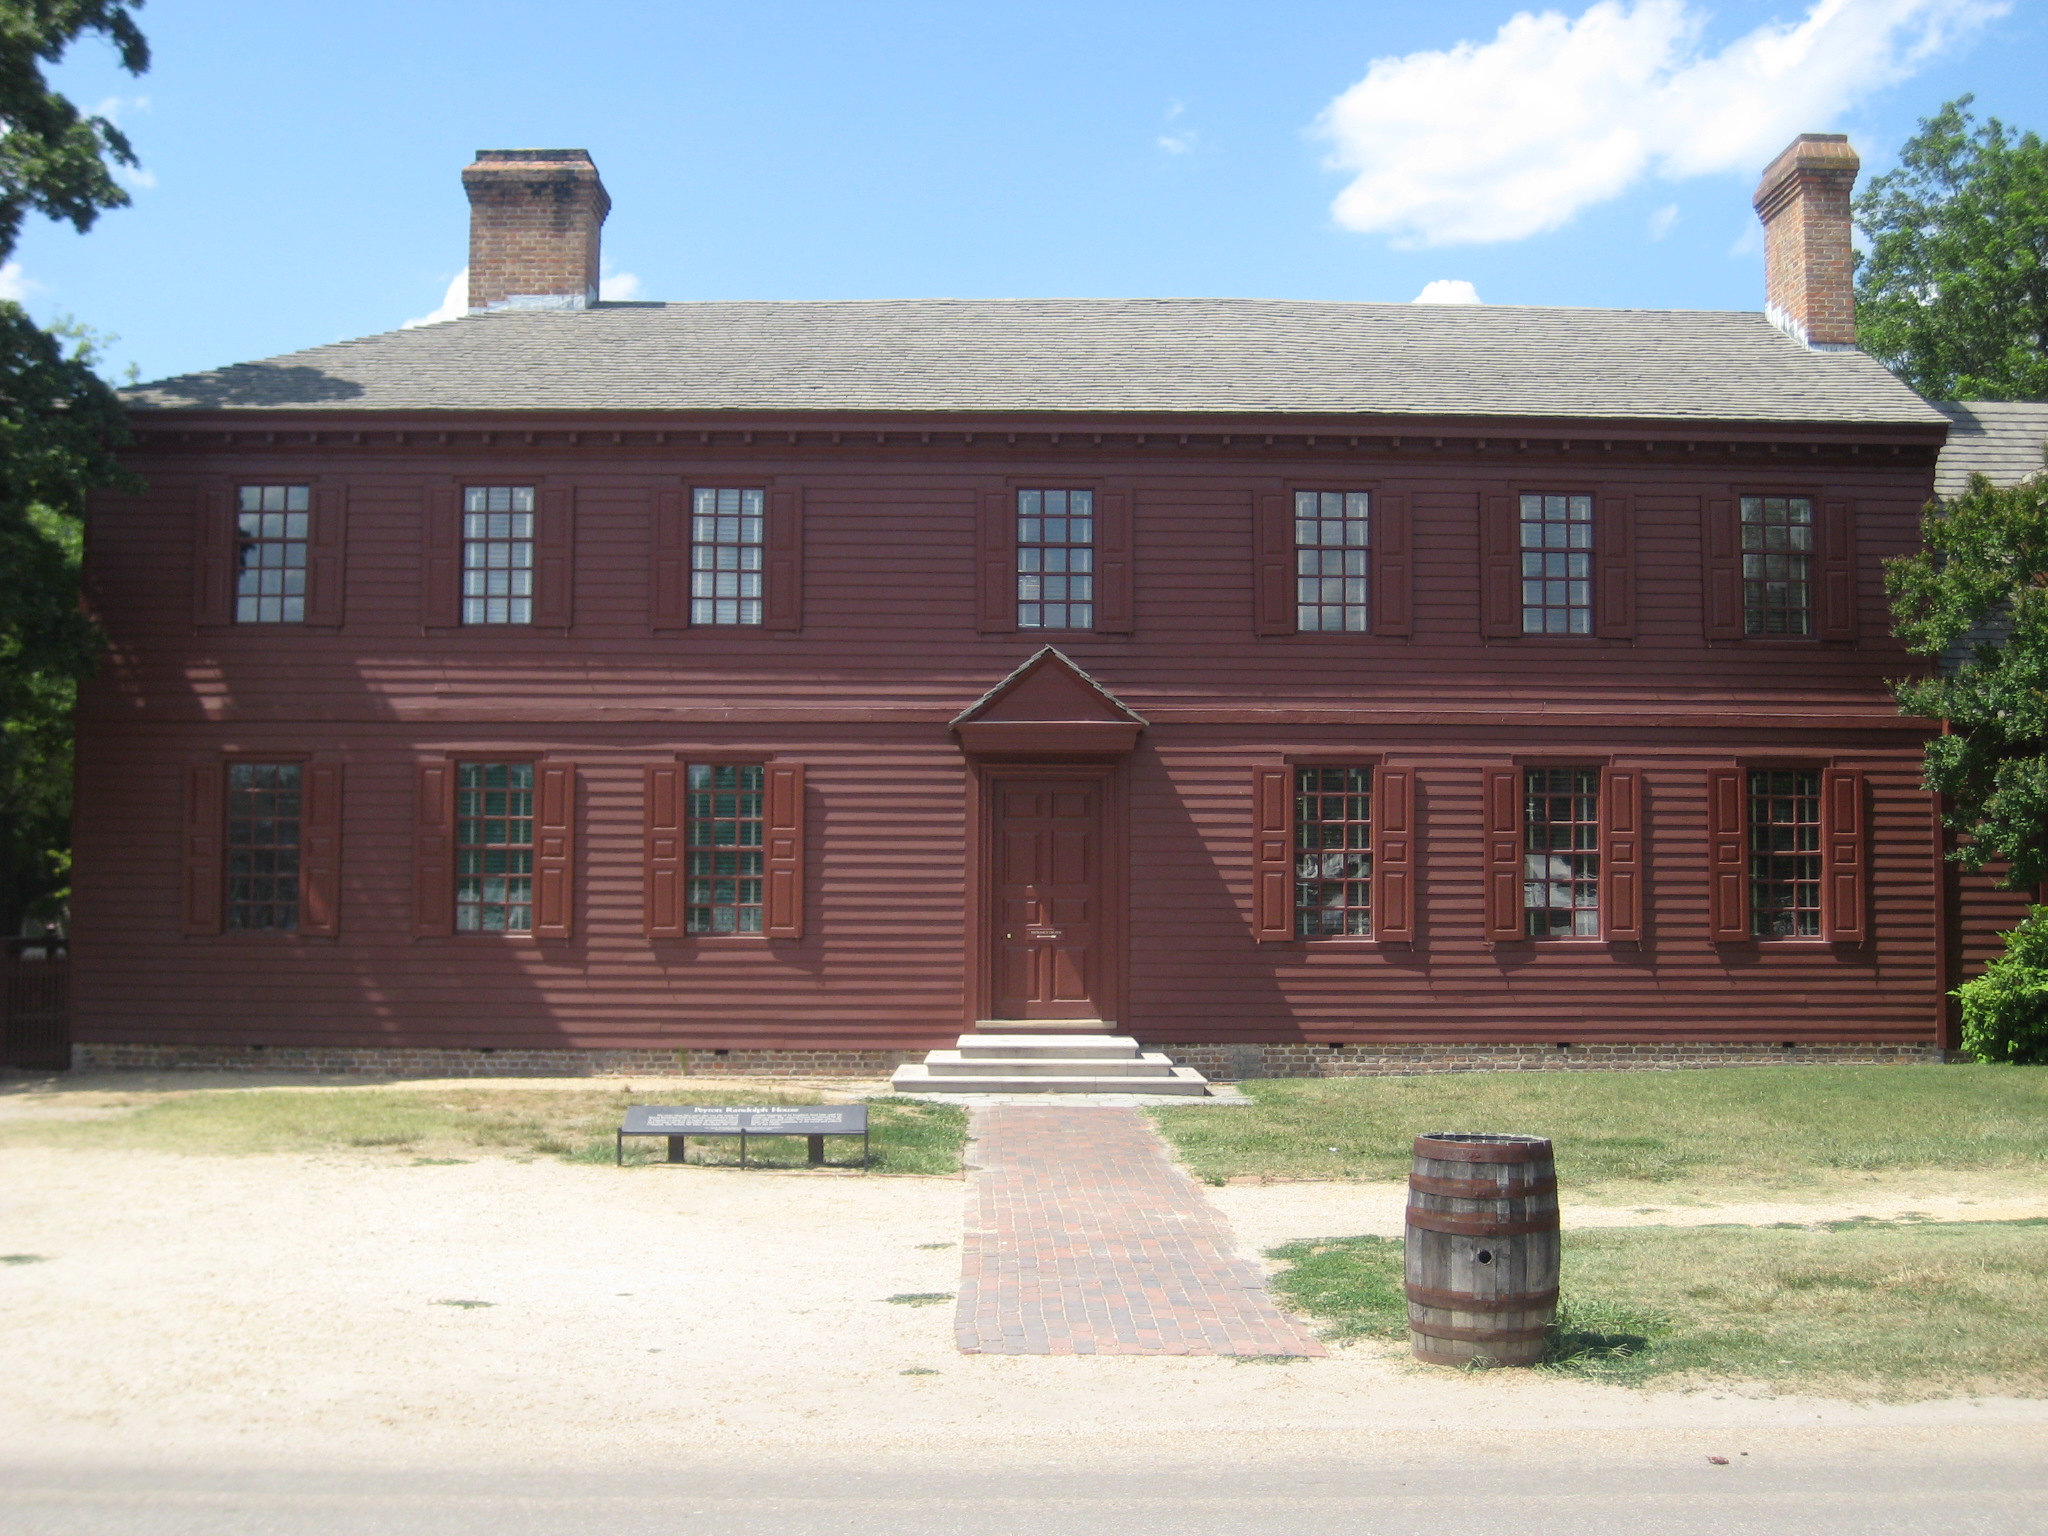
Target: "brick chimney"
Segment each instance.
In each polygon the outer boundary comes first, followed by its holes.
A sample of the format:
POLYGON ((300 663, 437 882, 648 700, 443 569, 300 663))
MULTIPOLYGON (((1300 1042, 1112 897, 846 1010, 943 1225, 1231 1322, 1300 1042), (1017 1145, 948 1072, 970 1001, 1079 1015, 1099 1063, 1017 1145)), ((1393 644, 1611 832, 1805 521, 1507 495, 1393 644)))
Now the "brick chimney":
POLYGON ((1853 348, 1856 343, 1853 282, 1851 196, 1861 161, 1843 134, 1803 134, 1774 160, 1764 174, 1752 201, 1765 227, 1767 316, 1780 328, 1817 351, 1853 348))
POLYGON ((469 309, 472 314, 504 309, 584 309, 598 300, 601 228, 611 204, 589 152, 583 150, 482 150, 461 175, 472 209, 469 269, 469 309))

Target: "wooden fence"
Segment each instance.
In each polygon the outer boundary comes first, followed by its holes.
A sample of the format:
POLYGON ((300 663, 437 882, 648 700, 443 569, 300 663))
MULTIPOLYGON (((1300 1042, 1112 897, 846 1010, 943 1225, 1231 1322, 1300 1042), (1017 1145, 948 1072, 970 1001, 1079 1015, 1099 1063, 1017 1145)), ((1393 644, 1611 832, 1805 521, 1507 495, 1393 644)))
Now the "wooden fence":
POLYGON ((7 940, 0 952, 0 1062, 7 1066, 35 1070, 66 1070, 70 1064, 70 963, 67 940, 57 938, 7 940))

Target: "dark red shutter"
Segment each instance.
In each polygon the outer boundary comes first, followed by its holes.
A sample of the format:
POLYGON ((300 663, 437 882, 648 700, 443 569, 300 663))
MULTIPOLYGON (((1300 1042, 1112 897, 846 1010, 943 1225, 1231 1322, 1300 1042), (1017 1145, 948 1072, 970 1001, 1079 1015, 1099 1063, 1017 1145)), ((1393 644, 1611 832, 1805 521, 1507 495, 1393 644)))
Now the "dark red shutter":
POLYGON ((566 628, 573 624, 574 554, 574 492, 567 487, 545 487, 539 492, 539 514, 536 527, 534 624, 539 627, 566 628))
POLYGON ((341 763, 314 761, 303 768, 302 801, 302 890, 298 932, 309 937, 335 938, 339 933, 340 873, 343 771, 341 763))
POLYGON ((452 486, 434 487, 428 493, 423 536, 422 589, 422 624, 429 628, 458 626, 461 618, 462 552, 462 516, 459 490, 452 486))
POLYGON ((1254 510, 1256 634, 1285 635, 1297 632, 1295 525, 1288 496, 1281 493, 1264 492, 1255 494, 1254 510))
POLYGON ((1370 524, 1370 627, 1375 635, 1400 637, 1412 634, 1412 572, 1410 498, 1405 494, 1389 493, 1373 496, 1370 524))
POLYGON ((1482 496, 1480 524, 1481 610, 1481 635, 1487 638, 1506 638, 1521 635, 1519 526, 1514 496, 1499 494, 1482 496))
POLYGON ((309 547, 305 623, 336 626, 343 622, 344 600, 347 496, 341 486, 320 486, 313 489, 309 547))
POLYGON ((771 631, 794 632, 801 630, 803 622, 804 499, 801 490, 778 490, 769 492, 765 533, 765 592, 763 626, 771 631))
POLYGON ((803 764, 769 762, 766 773, 764 932, 771 939, 801 939, 803 932, 804 909, 805 838, 804 819, 805 780, 803 764))
POLYGON ((1634 509, 1632 499, 1621 495, 1602 495, 1596 502, 1594 564, 1596 573, 1595 612, 1596 635, 1606 638, 1631 638, 1635 632, 1636 582, 1634 509))
POLYGON ((1829 769, 1822 773, 1823 906, 1822 923, 1824 937, 1833 943, 1860 944, 1869 940, 1869 895, 1865 776, 1861 771, 1829 769))
POLYGON ((1372 825, 1373 862, 1372 921, 1374 936, 1381 941, 1414 943, 1416 936, 1416 843, 1412 768, 1380 769, 1373 774, 1372 825))
POLYGON ((539 765, 536 772, 534 935, 544 939, 569 939, 573 933, 575 873, 576 768, 572 764, 550 762, 539 765))
POLYGON ((1252 882, 1254 938, 1259 942, 1287 941, 1294 938, 1294 882, 1295 800, 1292 787, 1293 770, 1283 767, 1254 768, 1252 785, 1253 813, 1252 882))
POLYGON ((1820 547, 1820 578, 1815 596, 1820 639, 1831 641, 1854 641, 1858 629, 1854 505, 1848 502, 1827 502, 1821 508, 1820 547))
POLYGON ((1094 630, 1099 633, 1127 634, 1133 631, 1134 584, 1132 523, 1129 492, 1120 491, 1099 493, 1096 498, 1095 537, 1094 630))
POLYGON ((1512 942, 1525 938, 1523 879, 1523 819, 1522 770, 1511 767, 1482 769, 1483 795, 1483 894, 1485 938, 1491 943, 1512 942))
POLYGON ((1736 501, 1731 498, 1712 498, 1705 503, 1702 536, 1704 560, 1704 634, 1708 640, 1740 640, 1745 632, 1739 520, 1736 501))
POLYGON ((1748 811, 1745 770, 1735 768, 1718 768, 1707 771, 1707 816, 1710 942, 1719 943, 1744 942, 1751 939, 1748 860, 1748 811))
POLYGON ((216 762, 189 767, 186 775, 182 851, 182 932, 189 936, 213 935, 221 932, 223 897, 222 836, 225 791, 223 766, 216 762))
POLYGON ((647 766, 644 778, 644 919, 648 938, 681 938, 685 932, 684 843, 685 769, 679 766, 647 766))
POLYGON ((455 765, 449 761, 418 764, 415 791, 413 864, 413 935, 417 938, 442 937, 452 933, 453 920, 455 765))
POLYGON ((229 490, 211 487, 201 493, 195 516, 194 619, 199 625, 225 625, 233 622, 236 544, 236 524, 229 490))
POLYGON ((657 630, 678 630, 690 627, 692 535, 691 498, 688 491, 660 490, 655 499, 652 527, 650 610, 652 627, 657 630))
POLYGON ((1016 533, 1015 496, 1010 491, 989 491, 981 496, 978 543, 977 626, 980 633, 1010 633, 1016 629, 1016 533))
POLYGON ((1645 861, 1645 831, 1642 819, 1642 775, 1638 769, 1609 769, 1602 774, 1602 822, 1600 830, 1601 898, 1604 935, 1608 940, 1642 942, 1644 935, 1645 861))

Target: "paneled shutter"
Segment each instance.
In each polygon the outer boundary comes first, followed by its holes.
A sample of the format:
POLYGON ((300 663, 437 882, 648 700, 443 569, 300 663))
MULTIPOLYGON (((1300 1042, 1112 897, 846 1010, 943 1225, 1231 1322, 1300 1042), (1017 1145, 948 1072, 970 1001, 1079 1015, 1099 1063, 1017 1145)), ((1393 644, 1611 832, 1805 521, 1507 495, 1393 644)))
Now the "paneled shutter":
POLYGON ((462 556, 462 518, 460 494, 455 486, 437 486, 428 492, 423 540, 422 583, 422 624, 429 628, 458 626, 461 620, 462 556))
POLYGON ((769 493, 765 534, 765 593, 763 627, 771 631, 794 632, 802 629, 803 611, 804 498, 801 490, 776 490, 769 493))
POLYGON ((1285 635, 1297 632, 1295 528, 1287 495, 1276 492, 1260 492, 1254 497, 1255 624, 1258 635, 1285 635))
POLYGON ((1481 636, 1488 638, 1506 638, 1521 635, 1519 527, 1514 496, 1492 493, 1482 497, 1480 526, 1481 602, 1481 636))
POLYGON ((548 762, 537 766, 534 866, 535 872, 534 933, 542 939, 569 939, 574 931, 575 868, 576 768, 572 764, 548 762))
POLYGON ((771 762, 766 765, 767 793, 764 833, 765 857, 764 931, 770 939, 800 939, 803 933, 804 907, 805 844, 804 811, 805 787, 804 764, 771 762))
POLYGON ((189 936, 213 935, 221 932, 223 896, 222 841, 225 790, 223 765, 216 762, 190 767, 186 773, 182 853, 182 932, 189 936))
POLYGON ((1373 496, 1370 523, 1370 631, 1377 635, 1398 637, 1412 635, 1413 581, 1411 546, 1412 534, 1410 497, 1404 493, 1389 493, 1373 496))
POLYGON ((1865 775, 1858 770, 1827 769, 1822 776, 1823 903, 1822 926, 1825 938, 1833 943, 1860 944, 1869 940, 1869 894, 1865 775))
POLYGON ((317 486, 313 492, 310 530, 305 623, 338 626, 343 622, 344 606, 347 499, 343 486, 317 486))
POLYGON ((451 935, 453 922, 455 764, 446 761, 419 764, 416 771, 413 861, 413 935, 418 939, 451 935))
POLYGON ((644 919, 648 938, 683 938, 685 931, 685 769, 679 766, 657 765, 645 769, 644 796, 644 919))
POLYGON ((650 607, 652 627, 657 631, 686 629, 690 623, 692 536, 691 499, 688 491, 669 489, 658 492, 653 510, 650 575, 650 607))
POLYGON ((233 622, 236 542, 234 517, 230 492, 224 488, 208 488, 201 493, 195 515, 194 620, 199 625, 225 625, 233 622))
POLYGON ((1819 638, 1829 641, 1854 641, 1858 631, 1854 503, 1836 501, 1822 504, 1820 523, 1820 576, 1816 598, 1819 638))
POLYGON ((1257 942, 1286 942, 1294 938, 1294 887, 1295 799, 1292 787, 1293 771, 1285 767, 1255 767, 1252 785, 1253 813, 1252 883, 1254 937, 1257 942))
POLYGON ((1736 501, 1732 498, 1710 498, 1705 504, 1702 530, 1704 583, 1703 602, 1705 639, 1714 640, 1740 640, 1745 634, 1740 533, 1736 501))
POLYGON ((989 491, 982 494, 979 518, 977 604, 977 628, 980 633, 1010 633, 1016 629, 1016 533, 1015 496, 1010 491, 989 491))
POLYGON ((1513 942, 1525 938, 1523 880, 1523 819, 1522 770, 1511 767, 1483 769, 1483 856, 1484 934, 1489 943, 1513 942))
POLYGON ((1600 830, 1601 896, 1604 937, 1615 941, 1642 942, 1645 930, 1645 831, 1642 818, 1642 777, 1639 769, 1606 769, 1602 775, 1602 821, 1600 830))
POLYGON ((1596 572, 1595 613, 1596 635, 1606 638, 1630 638, 1635 634, 1636 579, 1634 506, 1631 497, 1605 494, 1597 499, 1596 510, 1594 563, 1596 572))
POLYGON ((309 937, 335 938, 339 933, 340 871, 343 767, 339 762, 315 761, 305 766, 302 793, 302 889, 298 932, 309 937))
POLYGON ((1374 936, 1381 941, 1414 943, 1416 936, 1416 841, 1413 770, 1408 768, 1379 768, 1373 774, 1372 827, 1373 859, 1372 920, 1374 936))
POLYGON ((1748 858, 1748 812, 1745 771, 1737 768, 1718 768, 1707 771, 1707 812, 1710 942, 1737 943, 1751 939, 1748 858))
POLYGON ((1095 538, 1094 629, 1097 633, 1126 634, 1132 632, 1134 621, 1133 537, 1130 494, 1124 491, 1103 492, 1096 496, 1095 538))
POLYGON ((539 494, 539 514, 536 527, 534 624, 539 627, 568 628, 573 622, 574 557, 574 492, 566 487, 543 487, 539 494))

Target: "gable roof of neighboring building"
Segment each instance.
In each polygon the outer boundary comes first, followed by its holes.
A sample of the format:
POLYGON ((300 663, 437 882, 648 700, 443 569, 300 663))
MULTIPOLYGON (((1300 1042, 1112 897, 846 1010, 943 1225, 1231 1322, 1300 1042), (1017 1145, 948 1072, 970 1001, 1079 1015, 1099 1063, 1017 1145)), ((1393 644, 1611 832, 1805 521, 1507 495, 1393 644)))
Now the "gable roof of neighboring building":
POLYGON ((125 395, 140 410, 540 411, 1287 414, 1939 426, 1945 419, 1862 352, 1809 350, 1754 313, 1191 299, 610 303, 579 311, 502 311, 140 385, 125 395))
POLYGON ((1971 474, 1982 473, 2001 486, 2009 486, 2048 467, 2048 402, 1945 402, 1936 406, 1953 424, 1937 463, 1936 494, 1948 498, 1965 491, 1971 474))

